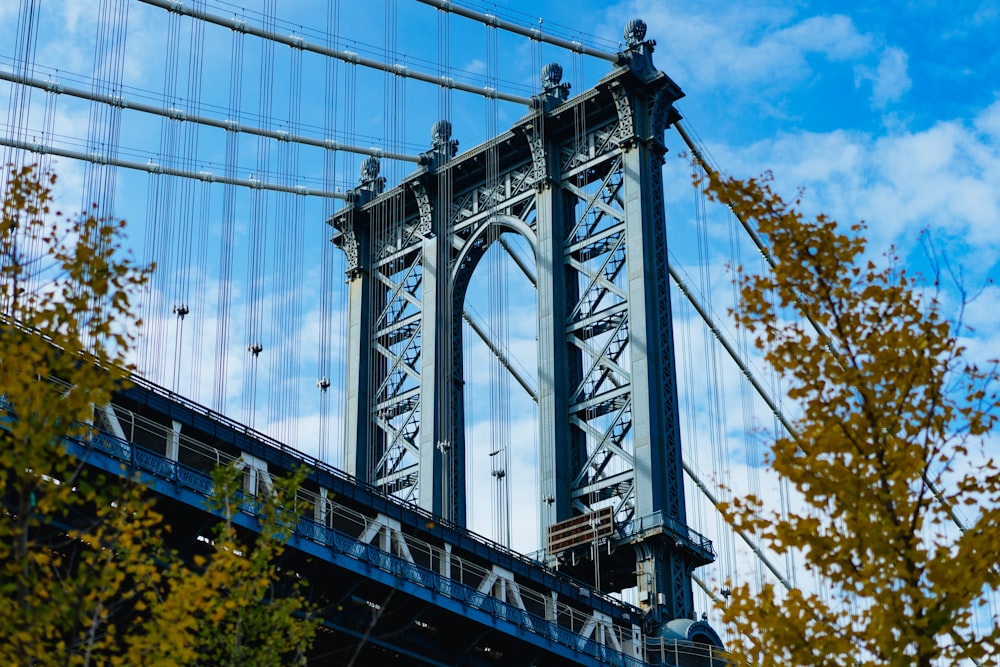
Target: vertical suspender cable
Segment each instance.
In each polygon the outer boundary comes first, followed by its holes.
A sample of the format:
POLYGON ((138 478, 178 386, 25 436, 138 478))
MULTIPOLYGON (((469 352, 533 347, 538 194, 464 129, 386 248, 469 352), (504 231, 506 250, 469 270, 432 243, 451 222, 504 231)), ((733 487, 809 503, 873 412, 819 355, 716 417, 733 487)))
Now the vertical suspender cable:
MULTIPOLYGON (((725 390, 719 368, 718 351, 708 327, 702 327, 702 347, 706 384, 709 434, 712 456, 712 468, 715 479, 719 481, 724 500, 729 500, 732 483, 728 463, 728 455, 726 443, 728 430, 725 401, 725 390)), ((713 292, 709 233, 704 197, 700 192, 694 191, 696 238, 699 272, 699 286, 708 309, 712 310, 713 292)), ((722 542, 723 562, 727 565, 726 578, 733 577, 733 565, 736 559, 732 532, 726 529, 725 523, 721 515, 717 515, 717 534, 722 542)))
MULTIPOLYGON (((179 191, 175 213, 171 217, 171 226, 176 228, 176 238, 172 252, 176 252, 176 271, 171 296, 173 300, 172 311, 176 319, 177 340, 174 364, 174 390, 195 397, 200 387, 198 380, 200 365, 198 349, 205 309, 203 303, 192 304, 191 280, 204 283, 205 269, 204 260, 195 262, 196 253, 201 254, 203 230, 208 220, 208 206, 200 207, 203 197, 197 196, 207 185, 190 179, 177 179, 176 187, 179 191), (191 310, 195 335, 184 345, 184 328, 191 310), (189 380, 184 387, 180 385, 182 378, 189 380), (184 367, 189 369, 186 375, 181 373, 184 367)), ((184 97, 177 97, 173 107, 185 109, 188 114, 198 116, 200 109, 203 22, 195 20, 182 21, 181 25, 187 25, 189 29, 182 32, 171 46, 176 51, 183 35, 189 36, 181 53, 186 52, 186 69, 183 73, 187 91, 184 97)), ((180 125, 177 129, 179 149, 176 159, 177 166, 190 171, 196 171, 199 128, 199 123, 181 123, 175 120, 180 125)), ((181 75, 179 53, 176 58, 177 77, 181 75)), ((193 294, 202 295, 204 290, 196 290, 193 294)))
MULTIPOLYGON (((101 0, 98 15, 98 25, 93 64, 95 93, 120 94, 124 68, 126 31, 128 20, 128 0, 101 0)), ((115 158, 119 151, 122 108, 96 103, 91 103, 88 125, 87 151, 115 158)), ((92 211, 95 204, 99 215, 109 217, 114 215, 116 172, 111 164, 96 164, 89 162, 85 164, 82 211, 92 211)), ((94 243, 100 242, 96 235, 100 233, 95 229, 94 243)), ((93 308, 101 308, 104 304, 94 303, 93 308)))
MULTIPOLYGON (((145 296, 143 307, 147 314, 148 327, 144 340, 145 375, 159 380, 177 391, 182 318, 170 319, 166 302, 175 294, 169 280, 182 270, 174 264, 174 251, 179 242, 174 237, 174 209, 178 208, 173 194, 176 177, 152 172, 147 179, 147 208, 145 238, 146 263, 156 261, 157 269, 151 277, 145 296), (165 371, 169 346, 167 342, 171 326, 175 326, 174 335, 172 372, 165 371)), ((177 67, 180 45, 179 32, 182 19, 179 15, 170 13, 166 33, 166 49, 161 100, 164 108, 172 108, 177 102, 177 67)), ((160 120, 159 162, 169 167, 179 166, 174 161, 177 153, 176 140, 178 120, 163 116, 160 120)))
MULTIPOLYGON (((153 223, 157 237, 155 252, 159 269, 153 276, 153 306, 151 310, 157 322, 162 322, 162 336, 166 337, 171 321, 167 314, 167 300, 173 300, 174 350, 169 365, 163 357, 167 354, 168 345, 158 345, 159 363, 171 369, 169 386, 175 391, 179 391, 183 326, 185 311, 180 306, 178 294, 186 267, 182 260, 184 240, 180 226, 188 224, 188 208, 179 201, 178 190, 183 187, 183 182, 174 176, 164 175, 159 177, 162 185, 163 206, 158 207, 153 223)), ((180 102, 178 92, 178 77, 181 46, 180 32, 182 19, 180 15, 170 14, 167 34, 167 51, 163 85, 163 103, 166 108, 176 107, 180 102)), ((178 138, 180 121, 174 118, 161 118, 160 162, 169 167, 178 168, 178 138)))
MULTIPOLYGON (((456 436, 463 425, 456 423, 456 389, 454 382, 457 366, 461 362, 460 349, 451 349, 444 360, 444 369, 440 377, 449 379, 442 389, 440 403, 433 408, 437 413, 438 422, 441 426, 442 465, 444 506, 445 519, 457 521, 456 506, 458 495, 466 493, 467 489, 458 487, 458 467, 466 454, 458 449, 463 443, 457 441, 456 436)), ((440 219, 441 230, 445 235, 442 241, 449 247, 449 234, 453 217, 453 169, 443 167, 437 175, 437 209, 434 214, 440 219)), ((454 343, 454 334, 456 322, 454 318, 454 284, 448 282, 438 293, 448 299, 437 326, 454 343)), ((452 157, 450 148, 442 147, 446 161, 452 157)), ((424 354, 433 353, 433 348, 428 348, 429 343, 425 343, 424 354)), ((451 114, 450 97, 447 97, 446 111, 451 114)), ((448 280, 449 271, 442 269, 442 277, 448 280)))
MULTIPOLYGON (((14 69, 23 76, 33 76, 35 67, 35 52, 37 44, 39 8, 37 0, 20 0, 14 49, 15 56, 14 69)), ((13 85, 8 103, 8 131, 12 138, 21 141, 28 140, 28 121, 30 117, 32 88, 25 86, 13 85)), ((3 150, 3 161, 0 165, 0 177, 5 186, 7 178, 25 164, 26 154, 12 147, 3 150), (11 165, 11 172, 6 171, 6 165, 11 165)), ((17 239, 19 251, 28 257, 34 257, 39 248, 24 235, 17 239)), ((24 287, 31 292, 37 287, 37 278, 32 278, 29 271, 28 283, 24 287)), ((10 258, 0 256, 0 266, 6 264, 10 258)), ((0 302, 0 308, 5 309, 13 304, 0 302)))
MULTIPOLYGON (((407 133, 407 121, 409 117, 409 109, 407 95, 407 78, 396 75, 393 77, 395 86, 394 101, 396 108, 395 128, 396 138, 393 149, 399 153, 403 150, 407 133)), ((406 236, 406 229, 403 224, 408 209, 405 196, 396 196, 391 199, 393 210, 391 216, 396 229, 400 246, 409 242, 406 236)), ((392 6, 392 17, 393 35, 391 44, 393 61, 397 61, 400 57, 396 38, 400 31, 398 3, 394 2, 392 6)), ((392 183, 401 182, 403 175, 404 163, 392 161, 392 168, 388 175, 392 183)), ((400 436, 398 458, 402 466, 406 454, 405 441, 406 435, 400 436)), ((417 484, 410 484, 407 492, 409 500, 416 501, 417 484)), ((407 289, 404 284, 403 289, 407 289)), ((410 427, 400 427, 406 429, 410 427)))
MULTIPOLYGON (((509 547, 511 538, 511 501, 509 489, 511 484, 510 417, 509 375, 496 355, 491 355, 489 378, 492 412, 490 421, 491 441, 491 472, 494 488, 493 520, 496 540, 509 547)), ((487 222, 487 240, 490 250, 486 256, 488 277, 489 317, 491 336, 502 350, 508 348, 508 322, 506 266, 498 243, 501 232, 497 215, 502 196, 499 172, 499 146, 494 143, 489 146, 486 158, 486 174, 485 185, 488 191, 491 218, 487 222)), ((499 34, 494 26, 486 26, 487 86, 497 88, 499 79, 499 34)), ((498 110, 496 99, 485 99, 486 131, 490 137, 498 135, 498 110)))
MULTIPOLYGON (((544 50, 542 40, 531 40, 529 46, 531 54, 531 74, 533 78, 533 84, 540 91, 540 75, 544 62, 543 54, 544 50)), ((548 525, 555 521, 553 501, 543 503, 539 500, 536 504, 537 519, 540 527, 548 525)), ((535 142, 544 141, 544 111, 538 111, 529 131, 531 141, 535 142)), ((541 443, 539 438, 536 434, 535 451, 533 459, 535 463, 535 470, 540 471, 542 467, 541 443)), ((538 408, 538 402, 534 400, 534 421, 536 425, 535 432, 539 433, 540 416, 538 408)), ((540 301, 537 291, 537 279, 528 278, 536 289, 536 309, 540 301)), ((535 329, 535 340, 539 341, 539 328, 540 324, 536 322, 535 329)), ((536 355, 544 353, 536 343, 536 355)), ((542 19, 538 18, 538 29, 540 33, 542 26, 542 19)), ((537 476, 534 488, 540 488, 537 476)), ((547 546, 543 543, 539 547, 543 550, 547 546)), ((538 362, 537 357, 535 366, 537 374, 538 362)), ((538 213, 536 203, 536 224, 538 213)), ((543 155, 547 155, 547 150, 543 150, 543 155)), ((537 264, 537 254, 535 258, 537 264)))
MULTIPOLYGON (((300 320, 304 278, 304 248, 301 237, 301 197, 290 193, 278 193, 277 206, 272 215, 281 232, 274 235, 272 269, 268 278, 272 291, 272 315, 270 319, 270 339, 276 343, 270 357, 271 373, 268 420, 273 426, 273 436, 286 443, 294 445, 298 441, 297 420, 289 419, 293 409, 298 406, 301 339, 303 332, 300 320)), ((301 122, 302 50, 293 48, 289 52, 287 130, 293 135, 298 134, 301 122)), ((299 152, 298 143, 283 141, 277 144, 279 182, 291 185, 298 170, 299 152)))
MULTIPOLYGON (((359 69, 355 66, 351 65, 345 68, 344 101, 344 135, 349 143, 354 139, 357 96, 357 74, 359 69)), ((342 167, 345 173, 353 175, 357 173, 354 167, 355 160, 353 155, 341 155, 343 163, 342 167)), ((347 457, 346 449, 367 446, 368 443, 351 442, 346 436, 346 431, 343 441, 345 459, 347 457)), ((353 208, 349 208, 347 224, 353 225, 356 214, 353 208)), ((364 354, 368 355, 369 361, 374 353, 372 345, 366 344, 364 354)), ((369 291, 367 300, 363 305, 370 313, 373 306, 369 291)), ((357 475, 368 482, 368 471, 358 470, 357 475)), ((347 381, 347 364, 344 364, 344 380, 347 381)), ((346 321, 342 326, 341 331, 345 331, 346 321)), ((372 415, 366 415, 369 420, 372 415)), ((344 424, 349 423, 346 418, 344 424)))
POLYGON ((370 339, 366 341, 368 359, 368 385, 365 390, 369 399, 369 411, 363 418, 370 420, 367 426, 367 440, 363 443, 365 447, 367 466, 365 473, 372 476, 372 482, 376 481, 376 471, 378 464, 376 453, 380 442, 384 443, 386 437, 382 429, 377 426, 375 406, 382 400, 383 396, 379 390, 386 368, 376 345, 378 329, 384 316, 385 301, 385 291, 380 284, 379 268, 379 240, 384 222, 381 207, 369 208, 365 221, 369 226, 367 256, 369 260, 368 275, 360 278, 372 280, 366 294, 365 313, 362 317, 370 317, 370 325, 367 329, 370 339))
MULTIPOLYGON (((394 73, 385 75, 385 90, 382 103, 385 109, 385 138, 390 149, 396 151, 401 146, 407 111, 403 98, 402 78, 394 73)), ((402 242, 405 205, 402 197, 394 197, 384 203, 385 215, 385 233, 386 243, 393 241, 392 248, 402 242)), ((387 0, 385 4, 385 32, 384 41, 386 58, 391 62, 399 62, 398 40, 399 28, 399 4, 397 0, 387 0)), ((393 436, 393 442, 385 442, 385 472, 390 473, 401 467, 405 449, 401 438, 393 436)), ((392 182, 399 182, 400 164, 396 162, 389 164, 382 164, 382 173, 392 182)), ((409 486, 403 495, 406 500, 416 500, 413 486, 409 486)), ((402 303, 399 308, 396 317, 402 317, 402 303)), ((395 428, 404 429, 403 423, 398 423, 395 428)), ((395 353, 399 353, 398 346, 392 346, 395 353)), ((393 283, 401 279, 397 276, 393 276, 393 283)), ((395 393, 395 380, 391 390, 395 393)), ((393 250, 387 249, 387 255, 393 250)))
MULTIPOLYGON (((100 0, 93 64, 94 82, 94 92, 113 95, 121 93, 128 14, 128 0, 100 0)), ((117 157, 121 125, 122 108, 98 103, 91 103, 88 127, 87 151, 117 157)), ((112 165, 88 163, 85 170, 84 187, 81 210, 89 210, 95 203, 102 215, 112 216, 115 193, 115 171, 112 165)))
MULTIPOLYGON (((264 283, 266 272, 267 222, 271 200, 269 191, 257 188, 251 193, 250 228, 248 248, 246 288, 247 298, 246 307, 247 359, 247 371, 244 376, 244 409, 245 421, 252 426, 256 426, 257 393, 259 388, 272 389, 267 383, 260 384, 259 367, 265 344, 262 320, 267 294, 264 283)), ((274 77, 274 42, 270 40, 258 40, 261 51, 258 78, 258 116, 262 121, 272 118, 273 83, 274 77)), ((270 148, 269 139, 258 136, 254 180, 267 181, 270 173, 270 148)), ((263 11, 265 28, 273 31, 275 21, 274 12, 274 0, 267 0, 263 11)), ((268 340, 266 372, 272 370, 275 355, 268 340)))
MULTIPOLYGON (((673 329, 677 340, 678 396, 680 412, 684 417, 681 421, 685 428, 682 436, 684 460, 689 467, 699 472, 702 468, 701 453, 705 448, 701 447, 698 413, 699 400, 696 389, 700 381, 700 375, 695 368, 698 357, 692 338, 692 324, 694 316, 690 302, 686 299, 680 299, 675 302, 673 329)), ((689 503, 687 520, 696 532, 706 535, 708 531, 708 521, 704 494, 695 494, 693 506, 689 503)), ((713 566, 725 572, 731 567, 725 562, 718 562, 713 566)))
MULTIPOLYGON (((160 174, 151 174, 147 180, 146 207, 145 219, 147 228, 144 237, 143 262, 147 265, 155 260, 158 247, 157 218, 161 205, 161 190, 164 176, 160 174)), ((138 355, 139 360, 138 364, 140 373, 147 377, 158 377, 160 370, 158 365, 162 346, 163 327, 147 314, 146 319, 149 325, 145 334, 140 340, 138 355)), ((140 308, 147 313, 157 312, 158 296, 155 278, 156 272, 144 289, 140 308)))
MULTIPOLYGON (((442 437, 449 441, 439 443, 444 486, 443 493, 445 500, 444 514, 446 518, 454 519, 451 513, 450 500, 453 494, 466 492, 465 489, 451 489, 452 480, 456 478, 459 461, 457 448, 460 443, 450 442, 455 431, 460 425, 455 424, 450 430, 443 430, 442 437)), ((439 11, 437 15, 437 65, 439 77, 451 77, 450 38, 450 20, 447 12, 439 11)), ((437 173, 437 207, 432 213, 447 224, 451 216, 452 190, 451 169, 443 169, 437 173)), ((438 119, 450 122, 452 117, 452 98, 451 89, 446 87, 438 87, 438 119)), ((442 406, 421 406, 421 419, 440 418, 442 406)), ((424 339, 421 343, 421 355, 433 354, 434 341, 424 339)), ((471 479, 473 457, 467 455, 464 459, 465 478, 471 479)), ((456 363, 454 354, 447 359, 442 361, 450 366, 456 363)), ((472 514, 475 508, 470 500, 466 510, 472 514)), ((464 350, 454 350, 455 354, 462 354, 464 350)), ((448 327, 453 323, 447 318, 448 327)), ((457 363, 461 363, 463 358, 459 357, 457 363)), ((445 326, 445 322, 441 322, 438 326, 445 326)))
MULTIPOLYGON (((292 213, 292 241, 290 250, 286 258, 286 267, 294 267, 293 282, 290 286, 291 296, 291 305, 288 322, 295 330, 292 349, 283 377, 290 379, 301 377, 303 369, 301 363, 303 328, 302 312, 304 295, 301 286, 306 281, 304 256, 306 247, 302 222, 302 216, 305 198, 299 195, 291 195, 292 213)), ((297 134, 300 129, 303 85, 303 51, 295 49, 291 53, 290 78, 292 84, 289 96, 289 120, 291 131, 297 134)), ((291 423, 288 437, 290 442, 298 442, 297 420, 288 420, 299 404, 301 385, 296 381, 289 383, 289 391, 285 399, 286 406, 281 417, 291 423)), ((285 173, 291 184, 299 170, 300 161, 298 144, 292 144, 290 148, 285 173)))
MULTIPOLYGON (((33 76, 35 69, 35 55, 37 44, 40 0, 20 0, 14 48, 14 70, 23 77, 33 76)), ((8 122, 10 126, 8 130, 12 138, 23 141, 27 140, 28 122, 31 106, 32 87, 26 86, 13 86, 8 103, 8 122)), ((3 150, 3 165, 11 164, 16 168, 23 165, 25 154, 12 147, 3 150)))
MULTIPOLYGON (((329 241, 329 231, 327 225, 319 225, 319 240, 321 251, 320 335, 318 359, 317 386, 320 391, 320 420, 318 454, 320 461, 334 463, 330 458, 330 407, 331 401, 328 389, 331 385, 332 367, 331 355, 333 343, 332 328, 335 304, 339 325, 336 332, 344 331, 346 311, 343 301, 346 290, 339 290, 340 299, 335 302, 334 292, 336 264, 334 260, 334 247, 329 241)), ((338 60, 327 57, 324 61, 324 120, 323 131, 325 139, 333 140, 336 136, 338 104, 341 96, 337 94, 338 80, 338 60)), ((335 48, 339 25, 339 0, 327 0, 326 32, 327 48, 335 48)), ((337 152, 325 151, 323 157, 323 184, 327 191, 333 191, 337 167, 337 152)), ((327 221, 334 212, 333 201, 328 199, 323 202, 323 219, 327 221)))
MULTIPOLYGON (((52 92, 47 92, 44 97, 45 101, 43 117, 42 136, 43 141, 54 134, 56 109, 58 103, 59 95, 52 92)), ((39 288, 43 278, 39 272, 29 272, 24 287, 33 293, 39 288)), ((37 257, 41 251, 41 238, 36 238, 21 246, 29 257, 37 257)), ((47 155, 38 156, 37 166, 41 175, 50 171, 53 156, 47 155)))
MULTIPOLYGON (((759 439, 754 432, 756 425, 753 392, 747 377, 741 375, 739 381, 739 390, 742 410, 743 428, 743 445, 745 453, 747 476, 747 487, 750 495, 761 498, 760 470, 763 460, 759 439)), ((744 266, 741 238, 734 215, 730 215, 728 224, 730 254, 729 261, 731 266, 744 266)), ((735 332, 737 350, 743 359, 750 359, 750 346, 748 340, 748 333, 745 327, 737 327, 735 332)), ((743 309, 743 305, 738 281, 734 280, 731 283, 731 296, 733 307, 737 312, 743 309)), ((758 560, 756 581, 764 582, 765 573, 763 564, 758 560)), ((760 543, 760 530, 753 530, 751 534, 756 542, 760 543)), ((730 570, 726 574, 727 579, 733 580, 734 573, 730 570)), ((705 194, 698 193, 704 205, 705 194)), ((786 566, 785 577, 789 577, 789 572, 786 566)))
MULTIPOLYGON (((372 397, 372 406, 376 405, 386 398, 384 393, 387 363, 377 349, 378 329, 383 325, 386 307, 386 289, 377 278, 376 273, 381 274, 382 241, 385 230, 385 207, 380 204, 369 208, 370 222, 370 277, 372 284, 369 291, 370 307, 365 317, 373 317, 373 323, 369 330, 372 338, 369 342, 370 368, 374 369, 369 374, 368 396, 372 397)), ((387 444, 388 435, 380 428, 369 424, 369 437, 365 447, 370 470, 374 469, 379 479, 386 473, 382 460, 383 449, 387 444)), ((374 420, 375 416, 370 414, 365 417, 374 420)))
MULTIPOLYGON (((237 204, 237 186, 228 183, 223 186, 222 229, 220 248, 217 308, 217 329, 215 355, 216 366, 213 389, 213 406, 217 411, 224 412, 226 408, 230 345, 230 323, 233 288, 233 253, 236 240, 235 230, 238 215, 237 204)), ((228 104, 228 118, 235 121, 240 120, 240 104, 242 95, 245 36, 241 31, 233 30, 231 36, 230 73, 228 104)), ((224 175, 228 178, 237 178, 240 137, 236 131, 227 131, 224 175)))
MULTIPOLYGON (((192 183, 185 178, 186 200, 190 206, 189 210, 194 229, 188 228, 191 249, 186 253, 185 265, 188 276, 180 296, 180 305, 182 312, 191 309, 192 327, 186 394, 207 403, 208 399, 203 394, 201 373, 207 365, 203 363, 203 348, 207 309, 206 299, 209 270, 208 259, 209 229, 211 222, 212 186, 208 182, 192 183), (191 307, 192 297, 196 303, 191 307)), ((204 54, 204 21, 191 20, 190 25, 190 42, 187 79, 188 91, 188 107, 193 114, 200 115, 203 77, 204 54)), ((200 123, 190 123, 185 126, 183 154, 187 169, 194 171, 199 143, 200 123)), ((205 0, 195 0, 195 6, 203 6, 205 0)))

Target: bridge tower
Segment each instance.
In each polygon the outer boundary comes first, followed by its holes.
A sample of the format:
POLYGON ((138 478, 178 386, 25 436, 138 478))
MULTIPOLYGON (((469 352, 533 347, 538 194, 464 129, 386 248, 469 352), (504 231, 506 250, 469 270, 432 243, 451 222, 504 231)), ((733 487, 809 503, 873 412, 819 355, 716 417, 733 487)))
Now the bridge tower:
MULTIPOLYGON (((618 63, 595 87, 571 98, 558 65, 547 65, 542 72, 543 93, 533 98, 534 108, 504 134, 459 155, 447 122, 438 122, 422 168, 387 191, 374 158, 366 162, 349 204, 330 218, 334 243, 346 253, 350 296, 345 464, 350 474, 462 526, 466 522, 461 314, 472 272, 488 248, 504 233, 521 234, 534 250, 537 276, 540 480, 542 528, 604 525, 599 587, 606 591, 636 587, 651 630, 674 620, 694 618, 690 572, 715 558, 709 542, 687 528, 682 474, 662 176, 665 129, 681 118, 672 105, 684 94, 651 60, 655 42, 645 40, 646 25, 638 19, 628 24, 618 63)), ((548 559, 563 568, 594 573, 589 547, 558 548, 550 541, 548 559)))

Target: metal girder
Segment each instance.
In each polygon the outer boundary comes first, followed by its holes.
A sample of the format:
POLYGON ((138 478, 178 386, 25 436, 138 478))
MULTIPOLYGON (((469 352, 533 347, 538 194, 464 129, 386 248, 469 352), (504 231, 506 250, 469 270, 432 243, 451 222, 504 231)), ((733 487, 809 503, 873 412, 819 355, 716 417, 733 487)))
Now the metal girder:
POLYGON ((517 368, 513 366, 507 351, 502 348, 500 344, 494 342, 485 326, 481 323, 469 311, 463 310, 463 318, 486 345, 493 355, 527 393, 530 398, 537 402, 537 389, 517 368))
MULTIPOLYGON (((411 479, 417 461, 417 485, 404 488, 422 507, 462 525, 465 521, 465 456, 462 336, 465 297, 473 271, 490 246, 508 231, 525 236, 535 253, 534 273, 521 261, 516 262, 536 286, 538 297, 538 379, 541 527, 610 505, 622 543, 633 547, 641 599, 653 624, 692 614, 690 571, 702 562, 664 536, 686 524, 673 350, 662 181, 663 132, 678 117, 671 104, 684 93, 651 62, 653 44, 632 37, 619 66, 592 89, 568 101, 562 88, 550 88, 537 99, 535 111, 502 135, 460 156, 439 122, 425 168, 388 192, 366 194, 364 182, 348 208, 331 218, 337 244, 349 253, 351 298, 365 300, 368 308, 351 306, 351 349, 368 355, 350 372, 348 438, 353 474, 393 490, 411 479), (365 397, 368 386, 378 388, 377 396, 365 397)), ((499 359, 506 355, 487 333, 475 329, 499 359)), ((531 393, 529 383, 515 373, 515 379, 531 393)))

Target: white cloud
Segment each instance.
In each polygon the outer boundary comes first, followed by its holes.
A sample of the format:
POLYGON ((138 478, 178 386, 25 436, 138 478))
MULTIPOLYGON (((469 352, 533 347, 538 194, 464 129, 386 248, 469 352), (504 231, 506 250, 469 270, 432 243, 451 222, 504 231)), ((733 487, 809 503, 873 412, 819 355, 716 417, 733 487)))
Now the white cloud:
POLYGON ((483 75, 487 74, 487 63, 483 60, 478 58, 467 62, 460 68, 460 71, 470 74, 477 75, 483 75))
MULTIPOLYGON (((882 250, 893 244, 906 251, 913 248, 922 229, 957 240, 968 249, 975 248, 978 254, 1000 252, 1000 192, 996 188, 1000 175, 1000 101, 971 118, 943 120, 926 129, 912 132, 900 131, 878 138, 863 133, 840 130, 824 133, 782 133, 747 147, 711 147, 730 174, 749 177, 770 169, 776 177, 778 191, 790 198, 800 186, 806 189, 804 200, 807 210, 826 213, 846 224, 862 220, 869 222, 868 235, 873 247, 882 250)), ((978 259, 980 271, 989 270, 978 259)), ((965 257, 951 257, 960 264, 965 257)))
POLYGON ((981 3, 972 16, 972 23, 977 26, 986 25, 996 22, 1000 17, 1000 3, 996 0, 986 0, 981 3))
POLYGON ((725 11, 709 12, 702 6, 681 4, 668 6, 652 0, 637 0, 609 10, 611 25, 624 24, 625 17, 642 16, 649 26, 648 34, 658 37, 660 66, 691 89, 767 87, 785 89, 812 76, 815 70, 809 59, 817 56, 832 63, 862 59, 872 51, 874 39, 858 29, 851 18, 842 14, 813 16, 800 20, 784 6, 728 6, 725 11))
POLYGON ((908 56, 902 49, 895 47, 887 47, 881 54, 878 65, 874 69, 863 65, 857 66, 855 72, 855 83, 859 86, 866 82, 872 84, 871 103, 876 108, 884 108, 887 104, 898 101, 911 88, 912 84, 908 74, 908 56))
POLYGON ((871 49, 872 37, 859 33, 851 18, 844 15, 811 17, 789 27, 778 31, 763 43, 770 41, 785 46, 801 54, 816 53, 823 55, 832 61, 843 61, 852 59, 865 54, 871 49))
POLYGON ((1000 143, 1000 99, 999 99, 976 117, 974 123, 977 129, 984 133, 988 139, 995 143, 1000 143))

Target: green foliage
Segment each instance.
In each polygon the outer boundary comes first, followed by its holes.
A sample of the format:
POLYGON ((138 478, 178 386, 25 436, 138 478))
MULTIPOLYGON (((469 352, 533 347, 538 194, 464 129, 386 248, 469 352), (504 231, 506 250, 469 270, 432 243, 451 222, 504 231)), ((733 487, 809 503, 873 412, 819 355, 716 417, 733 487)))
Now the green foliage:
MULTIPOLYGON (((298 586, 288 586, 275 564, 289 535, 282 527, 290 519, 281 512, 301 476, 276 484, 276 492, 258 498, 261 536, 242 542, 227 511, 206 553, 187 563, 164 547, 165 524, 145 489, 134 481, 99 474, 65 452, 64 438, 91 439, 94 408, 109 404, 113 391, 124 386, 131 370, 126 358, 140 323, 130 298, 145 285, 153 267, 138 267, 121 248, 124 223, 87 215, 69 218, 50 211, 53 178, 29 167, 9 172, 0 225, 0 485, 3 504, 0 518, 0 652, 0 663, 7 665, 280 665, 300 663, 316 629, 298 586)), ((216 475, 217 498, 228 508, 238 493, 235 472, 223 470, 216 475)))
POLYGON ((0 605, 0 660, 5 664, 85 664, 115 642, 108 630, 108 617, 124 611, 143 586, 156 582, 151 558, 159 545, 150 530, 160 519, 134 488, 88 473, 59 446, 62 436, 88 438, 94 404, 104 405, 128 371, 124 357, 132 335, 116 328, 117 322, 133 319, 128 294, 145 283, 149 269, 139 269, 127 258, 116 261, 121 225, 90 216, 70 218, 50 214, 52 177, 40 179, 30 167, 10 174, 0 222, 0 388, 3 394, 3 428, 0 432, 0 474, 5 510, 0 522, 0 593, 9 604, 0 605))
POLYGON ((774 273, 750 276, 739 270, 742 307, 733 317, 755 334, 758 349, 790 385, 788 393, 801 411, 793 434, 774 441, 769 464, 796 489, 805 506, 783 517, 764 511, 759 498, 745 497, 726 507, 725 514, 735 527, 757 532, 775 553, 799 552, 809 570, 829 583, 824 594, 777 590, 770 585, 757 595, 746 585, 736 586, 724 616, 746 640, 738 657, 758 665, 828 665, 847 666, 955 664, 965 658, 994 664, 1000 654, 997 623, 977 628, 973 612, 1000 583, 1000 470, 983 448, 994 426, 998 407, 995 365, 984 369, 966 361, 958 336, 962 325, 945 317, 938 292, 907 274, 890 255, 886 267, 865 259, 864 225, 855 225, 845 233, 825 215, 809 221, 772 191, 767 180, 723 180, 713 176, 702 183, 712 198, 730 205, 738 216, 753 223, 765 239, 775 261, 774 273), (977 507, 976 520, 964 531, 954 527, 954 507, 977 507), (786 307, 798 313, 792 322, 780 316, 786 307))
POLYGON ((217 468, 213 474, 215 494, 209 506, 224 518, 214 527, 211 556, 195 555, 192 568, 177 569, 170 575, 170 594, 165 600, 151 599, 152 614, 150 631, 130 638, 130 664, 172 664, 169 657, 182 653, 186 663, 248 667, 305 664, 305 653, 311 645, 317 622, 311 618, 312 609, 301 595, 302 582, 276 568, 296 520, 295 492, 305 477, 304 470, 276 481, 258 496, 244 494, 246 470, 238 462, 217 468), (234 521, 242 503, 250 503, 259 522, 259 531, 250 542, 243 540, 234 521))

